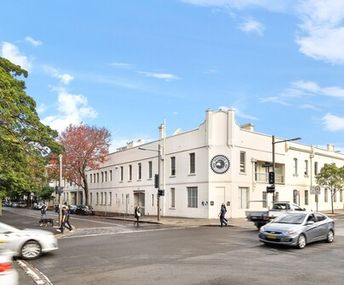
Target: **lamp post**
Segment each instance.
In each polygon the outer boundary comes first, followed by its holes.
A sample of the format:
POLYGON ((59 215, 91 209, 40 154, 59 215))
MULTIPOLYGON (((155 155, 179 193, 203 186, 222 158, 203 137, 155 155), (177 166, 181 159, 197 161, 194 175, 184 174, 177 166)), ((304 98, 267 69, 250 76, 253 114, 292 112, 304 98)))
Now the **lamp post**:
POLYGON ((273 175, 271 181, 268 182, 272 182, 271 185, 271 189, 273 189, 273 202, 275 202, 275 182, 276 178, 275 171, 275 144, 280 143, 291 141, 294 141, 302 139, 300 137, 289 139, 278 141, 275 140, 275 136, 273 134, 272 139, 272 171, 273 175))
POLYGON ((156 152, 158 153, 158 159, 157 168, 158 166, 157 175, 157 184, 158 188, 157 197, 157 220, 160 221, 160 180, 161 182, 160 176, 160 172, 161 154, 161 146, 159 142, 158 146, 158 150, 148 149, 140 147, 138 149, 140 150, 156 152))

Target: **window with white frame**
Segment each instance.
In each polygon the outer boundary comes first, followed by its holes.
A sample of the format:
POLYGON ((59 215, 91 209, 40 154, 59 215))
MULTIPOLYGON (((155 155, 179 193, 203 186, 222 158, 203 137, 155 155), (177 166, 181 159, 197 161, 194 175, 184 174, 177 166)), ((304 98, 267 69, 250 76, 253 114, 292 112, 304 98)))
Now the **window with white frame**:
POLYGON ((113 173, 112 175, 112 170, 109 171, 110 177, 110 181, 112 181, 113 177, 112 178, 113 173))
POLYGON ((109 204, 111 207, 112 203, 112 192, 109 192, 109 204))
POLYGON ((176 174, 176 159, 174 156, 170 158, 171 160, 170 159, 171 165, 171 171, 170 175, 173 176, 177 175, 176 174))
POLYGON ((131 181, 132 179, 132 165, 129 165, 128 168, 128 173, 129 179, 127 180, 131 181))
POLYGON ((294 160, 293 168, 294 170, 294 176, 298 176, 298 162, 297 158, 292 159, 294 160))
POLYGON ((103 201, 104 196, 103 198, 103 192, 101 192, 101 205, 103 205, 104 199, 103 201))
POLYGON ((101 171, 101 181, 103 184, 104 180, 104 173, 105 172, 101 171))
POLYGON ((325 188, 324 197, 324 202, 326 202, 327 204, 328 200, 328 190, 329 189, 325 188))
POLYGON ((99 183, 99 173, 97 173, 97 183, 99 183))
POLYGON ((138 180, 141 180, 142 178, 142 164, 140 163, 138 163, 138 180))
POLYGON ((120 181, 123 182, 124 176, 123 178, 124 174, 124 169, 122 165, 120 168, 120 181))
POLYGON ((153 195, 152 193, 151 198, 152 207, 154 207, 154 193, 153 195))
POLYGON ((198 208, 198 188, 196 187, 187 187, 187 192, 188 204, 188 208, 198 208))
POLYGON ((304 176, 308 176, 308 160, 305 160, 305 165, 304 176))
POLYGON ((175 208, 175 188, 171 188, 170 191, 170 206, 171 208, 175 208))
POLYGON ((240 151, 240 173, 245 173, 246 171, 246 152, 242 151, 240 151))
POLYGON ((318 162, 314 162, 314 174, 317 175, 318 173, 318 162))
POLYGON ((152 179, 152 172, 153 174, 152 167, 152 161, 149 161, 148 164, 148 178, 151 179, 152 179))
POLYGON ((267 192, 265 191, 263 191, 262 194, 263 206, 262 204, 263 208, 267 208, 267 192))
POLYGON ((108 204, 107 203, 107 192, 104 192, 104 205, 108 204))
POLYGON ((92 174, 90 174, 90 183, 92 183, 92 174))
POLYGON ((195 174, 196 171, 195 166, 195 153, 190 153, 189 156, 190 167, 189 171, 190 169, 190 174, 195 174))
POLYGON ((99 205, 99 194, 97 191, 96 196, 96 205, 99 205))
POLYGON ((294 191, 293 189, 293 203, 298 204, 299 204, 299 191, 295 189, 294 191))
POLYGON ((249 207, 249 188, 247 187, 239 187, 239 204, 241 209, 248 209, 249 207))
POLYGON ((304 193, 305 195, 305 205, 309 205, 309 191, 307 190, 306 189, 304 193))
POLYGON ((108 180, 108 173, 109 172, 105 171, 105 182, 109 181, 108 180))

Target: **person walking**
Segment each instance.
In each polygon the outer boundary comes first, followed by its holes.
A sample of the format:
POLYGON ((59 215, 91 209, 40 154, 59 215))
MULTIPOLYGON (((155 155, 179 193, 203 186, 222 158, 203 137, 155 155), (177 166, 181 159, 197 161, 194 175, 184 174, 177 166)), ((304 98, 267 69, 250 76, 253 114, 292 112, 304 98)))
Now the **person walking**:
POLYGON ((41 211, 40 209, 41 213, 41 220, 45 218, 46 213, 47 209, 47 207, 45 203, 44 201, 41 207, 41 211))
POLYGON ((63 233, 65 228, 69 229, 69 231, 72 231, 73 229, 69 222, 69 209, 65 202, 65 205, 62 206, 60 220, 60 228, 57 229, 57 231, 63 233))
POLYGON ((139 227, 139 220, 141 216, 142 215, 140 206, 139 205, 135 207, 134 215, 136 219, 136 222, 134 224, 136 223, 136 226, 139 227))
POLYGON ((227 226, 228 222, 225 216, 227 212, 227 210, 225 204, 222 204, 221 207, 219 215, 220 219, 220 226, 223 227, 223 225, 227 226))

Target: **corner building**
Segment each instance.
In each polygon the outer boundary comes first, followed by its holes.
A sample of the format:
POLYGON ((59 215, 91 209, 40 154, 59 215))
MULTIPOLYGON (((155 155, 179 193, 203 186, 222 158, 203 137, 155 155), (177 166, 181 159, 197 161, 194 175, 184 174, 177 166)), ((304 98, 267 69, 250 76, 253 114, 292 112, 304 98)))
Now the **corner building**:
MULTIPOLYGON (((222 110, 214 111, 208 110, 203 123, 196 129, 166 137, 164 127, 160 127, 160 140, 138 145, 133 142, 113 153, 109 154, 108 160, 97 169, 88 171, 87 176, 89 187, 89 202, 97 212, 109 213, 133 214, 134 208, 138 203, 143 209, 145 215, 157 215, 157 190, 154 186, 154 177, 158 172, 158 151, 160 143, 160 188, 164 190, 164 196, 160 197, 160 216, 200 218, 217 218, 221 204, 226 203, 229 217, 245 217, 245 211, 265 209, 272 204, 272 194, 266 192, 268 184, 268 175, 272 161, 272 136, 255 132, 252 124, 240 126, 236 124, 234 110, 222 110)), ((326 150, 292 141, 277 143, 284 138, 275 138, 275 180, 276 186, 275 199, 281 201, 291 201, 309 210, 331 210, 331 194, 329 190, 320 187, 320 193, 316 196, 314 191, 316 184, 315 176, 325 163, 334 163, 339 167, 344 165, 344 154, 335 151, 334 146, 328 145, 326 150)), ((343 191, 335 193, 334 209, 344 208, 343 191)), ((67 197, 81 196, 82 202, 82 194, 71 186, 65 188, 68 193, 67 197)))

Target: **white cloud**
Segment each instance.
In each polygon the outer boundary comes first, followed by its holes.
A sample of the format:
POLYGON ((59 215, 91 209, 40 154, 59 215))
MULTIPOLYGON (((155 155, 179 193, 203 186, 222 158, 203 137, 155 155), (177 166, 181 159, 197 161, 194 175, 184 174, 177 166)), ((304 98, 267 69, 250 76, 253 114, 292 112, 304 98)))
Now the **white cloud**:
POLYGON ((26 38, 25 36, 25 41, 26 41, 35 47, 39 46, 43 44, 42 41, 36 40, 29 36, 27 36, 26 38))
POLYGON ((175 80, 179 79, 179 77, 173 74, 167 73, 160 73, 148 72, 140 71, 137 73, 142 74, 148 77, 159 79, 165 80, 166 81, 175 80))
POLYGON ((97 115, 97 113, 92 107, 88 106, 88 101, 86 97, 82 95, 76 95, 69 93, 64 89, 60 89, 58 96, 58 108, 59 114, 54 116, 49 116, 43 119, 43 123, 47 124, 52 128, 60 132, 61 132, 70 124, 79 124, 86 119, 91 118, 95 118, 97 115))
POLYGON ((259 98, 259 101, 262 103, 271 103, 269 102, 279 104, 285 106, 290 106, 291 104, 287 102, 286 101, 281 99, 281 97, 275 96, 271 96, 269 97, 265 97, 259 98))
POLYGON ((252 33, 252 32, 257 34, 260 36, 262 36, 265 28, 263 24, 253 19, 247 19, 246 21, 239 26, 239 29, 247 33, 252 33))
POLYGON ((118 68, 129 69, 133 69, 134 67, 134 65, 128 63, 114 62, 110 64, 112 65, 111 66, 118 68))
POLYGON ((302 23, 300 27, 302 34, 295 40, 299 46, 300 52, 310 57, 319 60, 323 60, 335 64, 344 64, 344 49, 342 48, 344 45, 344 27, 343 23, 344 17, 344 1, 340 0, 321 1, 307 0, 303 0, 299 6, 298 10, 302 23))
POLYGON ((245 119, 254 120, 260 120, 256 117, 248 114, 243 113, 239 108, 233 107, 221 106, 220 105, 219 110, 227 111, 230 110, 234 110, 237 117, 240 117, 245 119))
POLYGON ((55 78, 59 79, 62 84, 67 85, 75 78, 71 75, 66 73, 62 73, 60 72, 56 69, 52 67, 45 65, 44 67, 43 65, 44 70, 51 76, 55 78))
POLYGON ((344 131, 344 117, 341 117, 327 113, 322 119, 326 129, 333 132, 340 131, 344 131))
POLYGON ((1 48, 0 52, 0 56, 3 57, 20 66, 24 69, 28 71, 32 70, 31 69, 31 64, 28 58, 20 52, 18 48, 14 44, 7 42, 3 42, 1 48))

